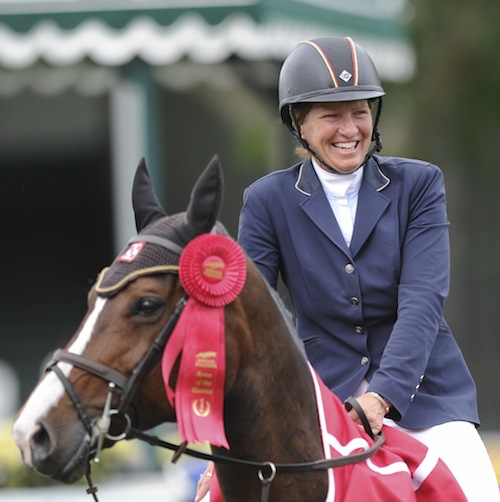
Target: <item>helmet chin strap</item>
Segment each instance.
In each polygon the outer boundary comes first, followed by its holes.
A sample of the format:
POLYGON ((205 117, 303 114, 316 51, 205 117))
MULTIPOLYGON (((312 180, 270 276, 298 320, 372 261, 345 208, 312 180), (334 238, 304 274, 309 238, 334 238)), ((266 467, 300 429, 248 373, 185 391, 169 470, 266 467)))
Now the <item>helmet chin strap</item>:
MULTIPOLYGON (((307 151, 313 156, 325 167, 331 172, 336 174, 343 175, 352 174, 352 172, 348 173, 339 171, 327 163, 311 148, 306 140, 301 137, 300 130, 300 126, 292 104, 288 105, 289 110, 289 114, 293 122, 288 126, 294 136, 307 151)), ((382 97, 377 98, 378 102, 377 110, 375 116, 374 125, 371 139, 374 143, 374 144, 367 153, 362 163, 357 167, 355 171, 367 162, 369 158, 377 152, 381 151, 383 147, 381 135, 378 129, 378 123, 380 118, 382 106, 382 97)))

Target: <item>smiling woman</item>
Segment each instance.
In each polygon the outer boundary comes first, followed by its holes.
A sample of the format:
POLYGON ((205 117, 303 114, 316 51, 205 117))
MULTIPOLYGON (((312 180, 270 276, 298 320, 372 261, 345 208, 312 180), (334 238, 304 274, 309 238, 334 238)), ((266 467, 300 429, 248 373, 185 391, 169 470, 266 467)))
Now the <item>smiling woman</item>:
POLYGON ((386 426, 397 427, 430 447, 448 464, 470 501, 499 500, 498 485, 486 450, 476 428, 479 424, 475 384, 443 314, 449 287, 449 243, 444 176, 437 166, 418 160, 375 155, 382 147, 378 125, 384 92, 375 66, 367 52, 350 38, 325 37, 299 43, 284 62, 279 76, 279 107, 282 120, 309 155, 305 161, 265 176, 246 188, 239 226, 239 242, 274 288, 280 276, 288 289, 296 314, 299 334, 304 341, 309 360, 332 391, 348 403, 349 416, 359 424, 365 419, 376 433, 386 426))

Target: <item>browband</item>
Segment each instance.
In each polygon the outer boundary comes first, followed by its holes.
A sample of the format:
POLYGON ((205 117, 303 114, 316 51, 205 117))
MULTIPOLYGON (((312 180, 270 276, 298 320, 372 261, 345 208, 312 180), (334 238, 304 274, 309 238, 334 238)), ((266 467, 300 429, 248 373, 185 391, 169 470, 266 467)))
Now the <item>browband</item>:
POLYGON ((183 247, 182 247, 170 240, 154 235, 137 235, 129 240, 127 244, 128 245, 135 242, 145 242, 157 245, 175 253, 180 256, 183 251, 183 247))

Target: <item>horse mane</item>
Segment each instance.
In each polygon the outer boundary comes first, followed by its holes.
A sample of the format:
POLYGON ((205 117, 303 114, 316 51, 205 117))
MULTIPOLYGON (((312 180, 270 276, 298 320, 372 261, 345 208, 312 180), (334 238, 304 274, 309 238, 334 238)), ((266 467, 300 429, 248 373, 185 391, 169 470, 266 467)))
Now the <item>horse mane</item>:
POLYGON ((291 338, 295 344, 298 350, 303 356, 307 362, 307 357, 303 342, 299 336, 297 330, 295 326, 293 313, 286 307, 278 291, 271 287, 267 280, 262 276, 268 291, 271 297, 275 303, 284 320, 291 338))
MULTIPOLYGON (((139 235, 155 235, 169 239, 183 247, 193 238, 187 226, 186 213, 182 212, 155 221, 144 228, 139 235)), ((263 281, 269 294, 273 300, 286 325, 291 338, 306 361, 307 359, 305 349, 296 329, 292 312, 288 310, 281 298, 277 290, 271 287, 257 267, 255 267, 257 273, 263 281)), ((216 221, 211 233, 231 236, 221 221, 216 221)), ((168 258, 168 265, 178 263, 179 257, 166 250, 167 255, 163 258, 168 258)))

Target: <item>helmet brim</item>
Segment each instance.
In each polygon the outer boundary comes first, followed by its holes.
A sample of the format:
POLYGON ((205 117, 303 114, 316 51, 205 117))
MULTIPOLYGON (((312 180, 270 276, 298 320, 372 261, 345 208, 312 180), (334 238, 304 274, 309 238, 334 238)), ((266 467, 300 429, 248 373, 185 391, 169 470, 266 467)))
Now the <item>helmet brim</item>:
POLYGON ((372 99, 386 95, 383 88, 379 86, 365 86, 367 85, 348 89, 342 88, 328 89, 306 93, 287 98, 281 101, 280 108, 289 104, 308 103, 331 102, 353 101, 367 99, 372 99))
POLYGON ((380 98, 386 94, 381 86, 359 86, 354 89, 344 89, 340 88, 334 89, 328 89, 321 91, 317 91, 287 98, 281 101, 279 107, 280 114, 284 123, 287 123, 287 119, 289 115, 288 110, 288 105, 304 103, 317 103, 340 102, 355 101, 367 99, 366 100, 380 98))

